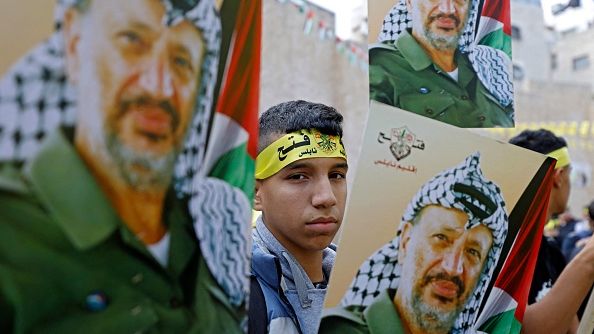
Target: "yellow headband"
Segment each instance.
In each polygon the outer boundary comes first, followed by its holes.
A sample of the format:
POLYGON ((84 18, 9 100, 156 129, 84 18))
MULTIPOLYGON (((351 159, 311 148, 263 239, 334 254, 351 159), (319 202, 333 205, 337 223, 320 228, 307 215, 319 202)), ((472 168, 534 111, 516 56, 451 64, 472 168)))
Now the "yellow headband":
POLYGON ((305 129, 287 134, 277 140, 264 149, 257 157, 256 162, 256 179, 265 179, 275 174, 288 165, 294 162, 302 159, 323 157, 332 158, 334 157, 346 159, 346 152, 339 136, 326 135, 321 133, 316 129, 309 130, 305 129))
POLYGON ((569 165, 571 161, 570 159, 569 152, 567 147, 563 147, 547 154, 547 156, 551 157, 557 160, 555 167, 555 169, 559 169, 569 165))

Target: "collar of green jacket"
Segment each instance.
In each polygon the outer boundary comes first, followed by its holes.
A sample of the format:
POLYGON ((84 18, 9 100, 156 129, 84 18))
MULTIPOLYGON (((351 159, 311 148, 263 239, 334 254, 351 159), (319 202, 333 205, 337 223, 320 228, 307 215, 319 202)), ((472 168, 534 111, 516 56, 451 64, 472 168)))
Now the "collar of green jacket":
MULTIPOLYGON (((406 60, 415 71, 421 71, 432 65, 433 65, 436 71, 447 73, 432 62, 431 59, 408 30, 404 30, 393 44, 401 53, 406 60)), ((459 50, 456 50, 455 59, 459 73, 459 84, 464 87, 465 87, 474 76, 474 71, 470 63, 465 56, 463 56, 459 50)))
MULTIPOLYGON (((61 128, 47 137, 40 147, 38 152, 24 167, 23 174, 30 184, 31 190, 44 204, 57 223, 76 248, 83 250, 92 248, 106 239, 119 228, 123 227, 123 223, 107 197, 79 155, 69 139, 73 133, 72 128, 61 128)), ((167 194, 166 206, 175 205, 174 195, 172 191, 167 194)), ((130 231, 125 228, 121 235, 125 239, 135 239, 130 231)), ((170 208, 163 211, 173 213, 180 211, 170 208)))
POLYGON ((367 325, 371 333, 383 334, 396 333, 404 333, 403 327, 404 328, 393 302, 393 298, 395 294, 395 290, 390 289, 388 290, 383 290, 378 296, 373 303, 364 310, 363 315, 366 320, 367 325))
POLYGON ((38 152, 26 165, 24 169, 25 177, 30 180, 33 190, 48 207, 50 213, 76 247, 80 249, 86 249, 98 244, 109 236, 118 227, 119 219, 111 204, 74 148, 67 138, 67 129, 61 129, 50 134, 40 147, 38 152))
MULTIPOLYGON (((330 330, 330 333, 346 332, 350 333, 353 328, 357 328, 362 332, 376 334, 400 334, 404 333, 404 328, 393 302, 396 290, 392 289, 381 290, 379 295, 374 299, 370 305, 366 307, 358 306, 336 307, 324 310, 322 318, 334 319, 334 321, 328 321, 326 329, 319 331, 324 334, 326 330, 330 330), (347 319, 347 321, 335 321, 338 319, 347 319)), ((324 319, 322 321, 322 327, 324 327, 324 319)))

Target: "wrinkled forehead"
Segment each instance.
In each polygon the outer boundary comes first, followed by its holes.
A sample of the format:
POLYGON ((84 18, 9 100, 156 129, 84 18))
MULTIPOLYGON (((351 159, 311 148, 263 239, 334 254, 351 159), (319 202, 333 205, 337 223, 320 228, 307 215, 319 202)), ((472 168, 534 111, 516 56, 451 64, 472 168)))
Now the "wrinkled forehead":
POLYGON ((93 21, 93 29, 101 29, 113 35, 121 34, 127 31, 134 31, 149 36, 164 36, 179 49, 191 54, 193 60, 198 58, 204 46, 204 40, 202 36, 202 31, 188 20, 180 20, 174 25, 169 26, 165 19, 167 14, 164 5, 158 0, 129 0, 125 1, 113 0, 98 0, 93 2, 91 7, 85 15, 91 15, 95 17, 93 21))
POLYGON ((431 234, 438 234, 445 233, 452 237, 466 237, 468 242, 473 243, 480 244, 481 248, 486 251, 491 247, 493 239, 493 231, 487 225, 480 222, 472 225, 467 224, 469 220, 468 214, 461 210, 456 208, 449 208, 437 205, 428 205, 420 210, 413 222, 413 228, 418 229, 431 234))
POLYGON ((403 0, 402 4, 403 3, 408 6, 417 7, 421 7, 425 8, 430 11, 427 15, 435 15, 445 10, 445 8, 451 9, 452 8, 469 10, 472 0, 403 0))
POLYGON ((128 0, 124 1, 116 0, 96 0, 92 1, 82 1, 85 4, 79 3, 73 7, 84 16, 90 16, 97 17, 96 24, 109 26, 112 21, 121 22, 129 22, 136 23, 139 28, 153 25, 157 25, 174 28, 183 25, 198 28, 182 16, 177 20, 170 20, 172 12, 167 10, 167 1, 155 0, 128 0))
POLYGON ((417 213, 412 222, 414 227, 415 226, 425 225, 423 226, 431 225, 434 227, 443 229, 463 231, 469 231, 478 228, 477 230, 487 229, 490 235, 494 234, 489 226, 480 219, 474 219, 470 224, 472 217, 467 212, 455 207, 446 207, 436 204, 429 204, 429 205, 422 207, 417 213))
POLYGON ((143 18, 147 21, 154 21, 163 22, 163 18, 166 12, 164 3, 159 0, 128 0, 124 1, 112 0, 95 0, 91 2, 89 6, 78 10, 81 12, 88 15, 98 15, 102 16, 111 15, 118 15, 119 17, 136 18, 143 18))
POLYGON ((54 13, 56 26, 59 30, 63 23, 66 11, 70 8, 75 8, 84 13, 95 3, 101 4, 101 8, 107 8, 117 11, 123 11, 127 9, 131 9, 140 15, 155 14, 160 18, 165 25, 170 26, 176 25, 185 20, 195 26, 198 30, 211 31, 215 31, 219 30, 218 14, 216 9, 215 0, 128 0, 124 1, 112 0, 58 0, 54 13))
POLYGON ((416 214, 412 222, 413 226, 423 229, 427 228, 430 229, 444 229, 461 232, 465 230, 469 217, 465 212, 459 209, 446 207, 435 204, 431 204, 421 208, 416 214))

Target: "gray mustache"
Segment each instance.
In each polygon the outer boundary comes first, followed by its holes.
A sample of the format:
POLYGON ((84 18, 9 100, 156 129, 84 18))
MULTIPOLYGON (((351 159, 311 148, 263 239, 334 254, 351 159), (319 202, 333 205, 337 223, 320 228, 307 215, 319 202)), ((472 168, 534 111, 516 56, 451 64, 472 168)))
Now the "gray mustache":
POLYGON ((158 100, 146 95, 142 95, 137 97, 129 98, 122 100, 120 104, 120 109, 119 116, 121 116, 128 112, 129 109, 134 106, 143 107, 156 107, 162 110, 170 116, 172 120, 172 130, 175 131, 179 125, 180 119, 179 113, 173 105, 167 100, 158 100))

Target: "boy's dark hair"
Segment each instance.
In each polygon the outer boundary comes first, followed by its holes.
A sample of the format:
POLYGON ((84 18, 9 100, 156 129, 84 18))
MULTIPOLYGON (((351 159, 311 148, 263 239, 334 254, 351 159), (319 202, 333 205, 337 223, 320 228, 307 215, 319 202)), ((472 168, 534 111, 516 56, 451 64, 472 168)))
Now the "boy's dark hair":
POLYGON ((567 147, 567 143, 565 139, 557 136, 551 131, 544 129, 537 130, 525 130, 520 133, 509 140, 509 143, 543 154, 547 154, 563 147, 567 147))
POLYGON ((342 126, 343 116, 337 112, 335 108, 318 103, 314 103, 301 100, 280 103, 270 108, 263 113, 259 120, 259 136, 258 153, 260 152, 273 142, 280 135, 282 135, 303 129, 316 129, 322 133, 328 135, 335 135, 342 136, 342 126))

